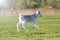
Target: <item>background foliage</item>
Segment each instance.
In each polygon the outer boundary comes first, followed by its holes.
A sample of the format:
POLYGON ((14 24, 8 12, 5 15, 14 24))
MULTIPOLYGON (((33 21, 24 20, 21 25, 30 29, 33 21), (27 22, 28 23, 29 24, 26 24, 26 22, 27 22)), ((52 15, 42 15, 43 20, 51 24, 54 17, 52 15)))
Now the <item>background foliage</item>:
POLYGON ((33 8, 43 8, 49 6, 53 8, 60 8, 60 0, 5 0, 6 4, 4 4, 0 5, 0 9, 5 9, 3 8, 8 9, 12 8, 16 9, 20 9, 33 8), (3 7, 1 6, 4 5, 3 7), (6 3, 6 1, 7 1, 7 2, 6 3))

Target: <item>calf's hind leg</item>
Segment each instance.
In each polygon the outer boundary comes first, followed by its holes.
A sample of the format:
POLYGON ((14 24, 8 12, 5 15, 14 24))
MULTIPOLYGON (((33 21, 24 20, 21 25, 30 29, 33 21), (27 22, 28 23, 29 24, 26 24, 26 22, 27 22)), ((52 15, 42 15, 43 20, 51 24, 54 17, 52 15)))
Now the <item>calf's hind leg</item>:
POLYGON ((19 21, 17 24, 17 31, 21 31, 19 29, 21 24, 19 21))
POLYGON ((26 22, 24 22, 23 21, 22 26, 27 32, 28 30, 26 26, 26 22))

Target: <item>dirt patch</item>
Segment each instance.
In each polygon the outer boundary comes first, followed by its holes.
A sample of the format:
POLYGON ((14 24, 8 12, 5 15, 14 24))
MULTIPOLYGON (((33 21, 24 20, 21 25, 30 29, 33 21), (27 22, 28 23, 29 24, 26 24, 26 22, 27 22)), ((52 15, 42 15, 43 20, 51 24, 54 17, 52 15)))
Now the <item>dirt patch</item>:
POLYGON ((49 15, 56 14, 60 14, 60 8, 59 10, 53 9, 27 9, 23 10, 0 10, 0 16, 17 16, 18 14, 27 15, 33 15, 37 10, 41 12, 42 14, 49 15))

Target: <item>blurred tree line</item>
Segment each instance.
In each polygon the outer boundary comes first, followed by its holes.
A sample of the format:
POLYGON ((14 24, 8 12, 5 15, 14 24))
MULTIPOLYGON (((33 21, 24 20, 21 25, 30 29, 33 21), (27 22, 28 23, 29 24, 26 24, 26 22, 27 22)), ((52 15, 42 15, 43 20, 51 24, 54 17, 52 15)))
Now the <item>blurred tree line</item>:
POLYGON ((45 7, 47 4, 47 0, 18 0, 18 3, 21 3, 19 5, 21 6, 19 7, 23 9, 24 8, 36 8, 45 7))
MULTIPOLYGON (((60 0, 4 0, 7 1, 7 4, 5 8, 11 8, 16 9, 20 9, 33 8, 45 8, 43 7, 51 6, 53 8, 58 8, 59 10, 60 6, 60 0)), ((0 4, 0 10, 2 8, 0 4)))

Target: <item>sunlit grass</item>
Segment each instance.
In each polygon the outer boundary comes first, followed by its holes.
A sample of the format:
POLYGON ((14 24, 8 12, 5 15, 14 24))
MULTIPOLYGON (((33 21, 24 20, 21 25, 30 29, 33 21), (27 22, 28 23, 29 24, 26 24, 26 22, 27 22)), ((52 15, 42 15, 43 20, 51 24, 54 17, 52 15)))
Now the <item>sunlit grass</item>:
POLYGON ((0 40, 60 40, 60 15, 45 15, 43 16, 42 17, 37 19, 38 26, 39 25, 42 29, 43 30, 38 30, 38 29, 34 27, 32 23, 27 23, 27 27, 29 30, 29 32, 26 32, 21 25, 20 30, 22 31, 18 32, 17 33, 16 27, 17 21, 18 23, 18 16, 0 16, 0 40))

